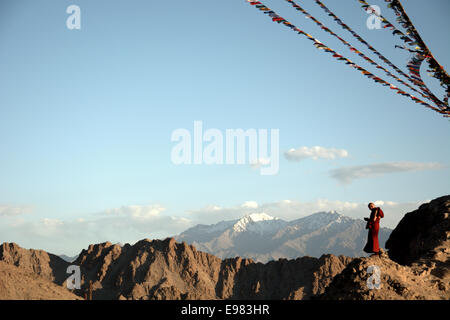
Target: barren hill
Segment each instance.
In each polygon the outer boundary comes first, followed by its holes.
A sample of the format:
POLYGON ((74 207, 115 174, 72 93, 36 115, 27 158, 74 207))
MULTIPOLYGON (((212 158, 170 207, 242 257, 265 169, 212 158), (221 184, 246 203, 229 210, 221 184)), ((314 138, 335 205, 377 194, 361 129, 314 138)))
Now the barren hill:
POLYGON ((94 290, 94 299, 231 299, 303 299, 322 292, 334 276, 340 272, 351 259, 343 256, 324 255, 320 258, 304 257, 293 260, 284 259, 270 262, 266 264, 256 263, 249 259, 236 258, 223 260, 205 252, 198 251, 192 246, 182 243, 177 243, 172 237, 165 240, 142 240, 132 246, 128 245, 121 247, 108 242, 90 246, 88 250, 83 250, 75 263, 81 266, 84 285, 92 279, 94 290))
POLYGON ((17 300, 75 300, 80 298, 63 287, 55 284, 49 281, 45 278, 25 269, 0 261, 0 299, 17 300))
POLYGON ((69 265, 70 264, 57 256, 46 252, 42 250, 26 249, 22 248, 15 243, 3 243, 0 247, 0 261, 19 267, 23 270, 34 273, 48 280, 61 285, 68 276, 66 270, 69 265))

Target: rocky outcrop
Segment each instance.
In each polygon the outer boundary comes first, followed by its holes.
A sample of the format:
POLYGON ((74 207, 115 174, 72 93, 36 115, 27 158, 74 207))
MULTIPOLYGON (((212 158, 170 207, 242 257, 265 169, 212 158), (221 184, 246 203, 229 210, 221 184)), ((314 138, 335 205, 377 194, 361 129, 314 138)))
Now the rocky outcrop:
POLYGON ((392 233, 386 245, 389 250, 389 256, 385 253, 380 257, 376 256, 365 258, 354 259, 342 272, 334 278, 323 294, 317 296, 321 299, 385 300, 390 299, 399 300, 403 299, 414 300, 433 300, 437 299, 450 300, 450 226, 449 222, 450 206, 450 195, 436 199, 427 204, 420 206, 418 210, 407 213, 392 233), (373 268, 380 270, 379 288, 370 284, 375 283, 373 268))
POLYGON ((15 243, 4 243, 0 245, 0 261, 19 267, 23 270, 34 273, 50 281, 61 285, 68 276, 66 270, 69 265, 70 264, 57 256, 46 252, 42 250, 26 249, 22 248, 15 243))
POLYGON ((172 237, 165 240, 142 240, 132 246, 126 245, 122 247, 108 242, 91 246, 82 252, 74 263, 81 266, 83 288, 87 289, 87 284, 92 281, 94 299, 307 299, 316 294, 322 293, 335 275, 342 271, 352 258, 340 256, 325 255, 320 258, 304 257, 293 260, 282 259, 264 264, 255 262, 250 259, 235 258, 223 260, 205 252, 198 251, 192 246, 182 243, 177 243, 172 237))
POLYGON ((438 198, 420 206, 417 210, 407 213, 392 232, 386 243, 386 247, 389 251, 389 257, 393 260, 401 264, 410 264, 423 257, 432 258, 436 255, 439 255, 443 248, 449 248, 450 230, 450 195, 438 198))
POLYGON ((365 258, 358 258, 353 260, 340 274, 335 277, 330 285, 326 288, 325 293, 316 297, 316 299, 333 300, 450 300, 450 289, 448 279, 444 279, 434 276, 432 273, 433 268, 416 266, 407 266, 401 265, 391 260, 385 255, 381 257, 376 256, 365 258), (376 273, 375 268, 379 269, 379 282, 376 281, 376 273), (380 287, 375 286, 378 283, 380 287))
POLYGON ((77 300, 82 299, 66 289, 51 282, 46 278, 38 275, 34 272, 0 261, 0 299, 11 300, 77 300))

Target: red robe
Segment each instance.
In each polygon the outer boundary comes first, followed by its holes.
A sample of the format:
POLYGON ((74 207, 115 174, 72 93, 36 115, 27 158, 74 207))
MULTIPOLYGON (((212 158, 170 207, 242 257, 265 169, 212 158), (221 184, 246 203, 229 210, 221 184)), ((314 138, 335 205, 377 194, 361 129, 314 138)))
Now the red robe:
POLYGON ((369 229, 367 242, 363 250, 364 251, 368 253, 378 253, 380 250, 378 238, 379 228, 379 223, 380 219, 384 217, 384 214, 380 207, 377 207, 373 209, 372 208, 370 216, 369 221, 367 224, 369 229), (374 219, 377 212, 378 210, 378 214, 376 219, 374 219))

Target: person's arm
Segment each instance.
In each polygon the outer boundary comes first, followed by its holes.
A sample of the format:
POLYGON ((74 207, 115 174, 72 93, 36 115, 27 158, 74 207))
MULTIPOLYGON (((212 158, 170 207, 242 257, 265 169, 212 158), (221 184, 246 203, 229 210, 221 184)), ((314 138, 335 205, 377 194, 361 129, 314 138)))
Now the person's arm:
POLYGON ((375 213, 372 221, 375 222, 377 220, 378 214, 378 208, 375 208, 375 213))
POLYGON ((375 222, 378 215, 378 208, 374 209, 375 213, 373 214, 373 218, 372 216, 372 212, 371 214, 371 218, 369 219, 371 222, 375 222))

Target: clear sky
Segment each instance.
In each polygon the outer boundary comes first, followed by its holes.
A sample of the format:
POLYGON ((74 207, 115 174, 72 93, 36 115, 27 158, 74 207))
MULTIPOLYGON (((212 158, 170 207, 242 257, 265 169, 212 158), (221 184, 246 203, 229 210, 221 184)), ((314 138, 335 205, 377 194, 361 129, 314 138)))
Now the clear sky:
MULTIPOLYGON (((360 218, 367 215, 366 202, 379 201, 392 211, 391 228, 407 210, 415 209, 418 204, 450 192, 450 122, 439 115, 379 85, 313 46, 311 42, 270 19, 243 0, 149 1, 139 0, 0 0, 0 240, 62 253, 75 254, 90 243, 109 240, 122 242, 173 235, 198 222, 211 223, 240 216, 250 211, 265 211, 288 220, 321 210, 337 210, 360 218), (201 120, 205 129, 279 129, 280 163, 278 174, 266 176, 249 165, 176 165, 171 162, 172 132, 179 128, 193 129, 194 120, 201 120), (73 3, 81 8, 81 30, 68 30, 66 8, 73 3), (285 153, 292 148, 294 157, 287 157, 285 153)), ((449 20, 450 2, 446 0, 404 0, 404 7, 427 45, 446 70, 450 70, 449 20)), ((411 54, 393 47, 401 41, 387 30, 369 30, 366 25, 367 15, 356 0, 324 0, 325 4, 379 51, 404 70, 411 54)), ((373 68, 282 0, 271 0, 262 2, 327 45, 386 80, 402 86, 373 68)), ((382 63, 323 12, 312 0, 297 2, 327 26, 377 62, 382 63)), ((422 66, 423 79, 440 99, 444 91, 422 66)), ((395 16, 382 0, 373 0, 388 20, 395 21, 395 16)))

